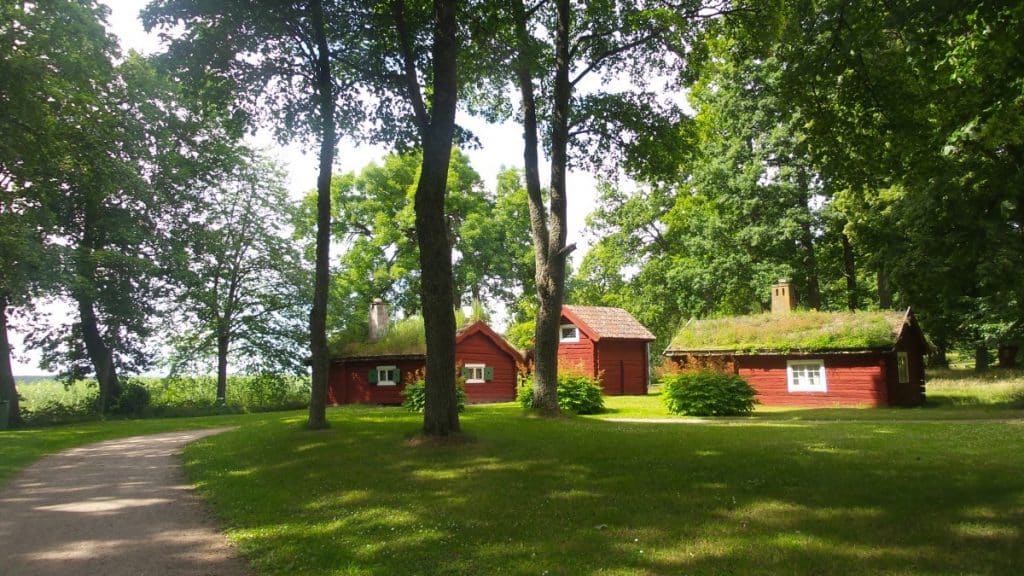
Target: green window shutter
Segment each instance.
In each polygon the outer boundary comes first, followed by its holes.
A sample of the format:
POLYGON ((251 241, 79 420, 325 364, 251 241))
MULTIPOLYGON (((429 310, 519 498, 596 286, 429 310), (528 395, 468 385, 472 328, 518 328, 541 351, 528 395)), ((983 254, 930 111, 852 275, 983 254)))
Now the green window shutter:
POLYGON ((377 384, 378 380, 378 371, 376 367, 370 369, 367 379, 370 384, 377 384))
POLYGON ((396 385, 402 384, 401 383, 402 379, 402 375, 401 370, 397 367, 395 367, 394 374, 394 381, 396 385))
POLYGON ((462 378, 467 379, 469 379, 471 375, 471 371, 468 367, 463 367, 461 370, 461 374, 462 378))
POLYGON ((484 380, 489 381, 494 380, 494 368, 490 366, 486 366, 484 369, 484 380))

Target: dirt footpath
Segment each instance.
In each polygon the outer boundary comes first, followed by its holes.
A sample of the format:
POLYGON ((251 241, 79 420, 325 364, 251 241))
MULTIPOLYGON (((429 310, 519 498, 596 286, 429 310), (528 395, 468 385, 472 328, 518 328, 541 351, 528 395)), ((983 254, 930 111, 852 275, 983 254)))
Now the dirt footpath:
POLYGON ((236 556, 228 541, 217 529, 189 485, 181 469, 178 456, 186 442, 223 431, 224 429, 178 432, 121 439, 81 447, 45 458, 28 468, 0 490, 0 544, 6 557, 0 563, 1 576, 74 575, 232 576, 250 574, 246 564, 236 556))

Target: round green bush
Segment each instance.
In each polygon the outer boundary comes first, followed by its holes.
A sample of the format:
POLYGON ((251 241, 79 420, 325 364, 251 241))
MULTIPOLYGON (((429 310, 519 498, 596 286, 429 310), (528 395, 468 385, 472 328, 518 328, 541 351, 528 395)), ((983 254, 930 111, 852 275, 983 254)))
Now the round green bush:
POLYGON ((151 400, 151 394, 147 387, 139 381, 129 380, 123 387, 114 407, 114 412, 120 414, 137 416, 142 414, 149 407, 151 400))
MULTIPOLYGON (((597 380, 584 375, 574 374, 559 374, 558 379, 557 391, 559 407, 562 411, 575 414, 594 414, 602 412, 604 408, 602 388, 597 380)), ((532 380, 521 382, 517 391, 517 401, 525 408, 531 408, 533 399, 533 389, 532 380)))
MULTIPOLYGON (((406 385, 401 392, 403 399, 402 406, 410 411, 421 413, 424 411, 426 401, 425 380, 421 378, 406 385)), ((466 394, 461 379, 457 379, 456 396, 458 404, 458 412, 464 411, 466 403, 466 394)))
POLYGON ((739 375, 716 371, 706 370, 667 375, 662 380, 662 400, 670 413, 697 416, 733 416, 750 414, 758 400, 754 398, 757 392, 739 375))

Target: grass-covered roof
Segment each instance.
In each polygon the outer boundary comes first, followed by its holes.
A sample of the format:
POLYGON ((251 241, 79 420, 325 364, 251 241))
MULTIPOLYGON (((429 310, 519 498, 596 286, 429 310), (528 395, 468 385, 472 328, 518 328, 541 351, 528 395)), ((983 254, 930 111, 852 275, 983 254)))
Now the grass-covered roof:
POLYGON ((691 320, 680 329, 669 345, 667 352, 722 351, 752 352, 759 351, 811 351, 889 348, 895 345, 905 318, 906 312, 882 311, 834 312, 806 311, 796 311, 783 315, 764 314, 695 320, 691 320))
MULTIPOLYGON (((412 316, 390 323, 385 338, 372 342, 365 338, 346 338, 342 336, 330 342, 331 355, 337 357, 361 357, 426 355, 426 342, 424 322, 422 316, 412 316)), ((474 306, 473 312, 467 314, 459 308, 455 312, 456 324, 460 330, 479 320, 486 320, 486 313, 474 306)))
POLYGON ((391 323, 384 338, 373 342, 366 340, 337 341, 332 343, 331 348, 332 355, 346 357, 363 357, 399 355, 414 355, 426 353, 426 343, 423 317, 414 316, 391 323))

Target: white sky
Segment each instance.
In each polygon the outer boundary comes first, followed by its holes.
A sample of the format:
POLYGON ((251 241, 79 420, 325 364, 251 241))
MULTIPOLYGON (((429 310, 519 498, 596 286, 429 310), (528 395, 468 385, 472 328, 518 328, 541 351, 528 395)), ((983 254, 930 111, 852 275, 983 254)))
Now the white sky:
MULTIPOLYGON (((502 167, 522 167, 522 132, 518 124, 510 123, 491 125, 481 120, 460 115, 457 121, 476 135, 482 145, 477 149, 465 150, 474 168, 482 177, 489 190, 494 190, 497 175, 502 167)), ((126 53, 130 48, 145 54, 161 51, 161 46, 155 34, 146 34, 137 16, 149 0, 103 0, 111 9, 108 24, 110 31, 119 37, 122 50, 126 53)), ((568 176, 568 242, 577 244, 573 259, 577 265, 591 243, 584 233, 586 215, 595 208, 596 180, 588 173, 570 172, 568 176)), ((253 143, 269 152, 287 169, 289 190, 297 199, 316 187, 317 159, 315 152, 307 154, 300 145, 281 146, 277 144, 264 132, 253 138, 253 143)), ((336 173, 359 170, 370 162, 380 160, 387 151, 382 147, 363 146, 355 148, 343 142, 339 149, 336 173)), ((21 335, 13 329, 10 336, 15 353, 12 358, 14 375, 31 375, 44 373, 38 366, 38 355, 24 349, 21 335)), ((49 312, 57 318, 68 315, 68 306, 50 306, 49 312)), ((546 164, 541 166, 542 184, 549 168, 546 164)))

